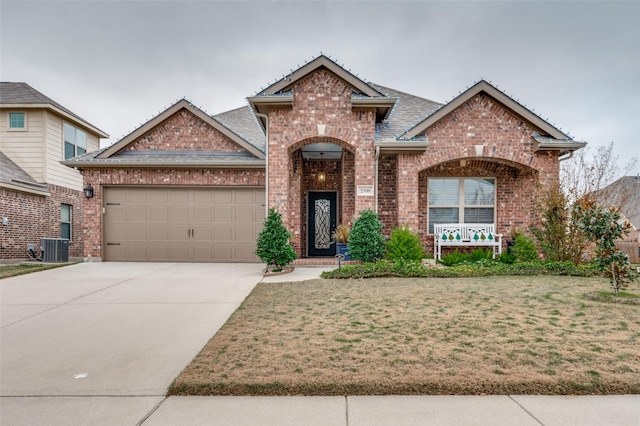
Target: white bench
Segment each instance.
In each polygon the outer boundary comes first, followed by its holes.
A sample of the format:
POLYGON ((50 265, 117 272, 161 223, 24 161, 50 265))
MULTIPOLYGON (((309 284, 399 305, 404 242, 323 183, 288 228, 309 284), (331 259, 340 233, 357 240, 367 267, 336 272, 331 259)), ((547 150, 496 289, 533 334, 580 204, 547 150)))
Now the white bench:
POLYGON ((496 234, 494 224, 464 223, 466 224, 434 224, 434 235, 436 259, 441 261, 442 247, 464 247, 477 246, 492 247, 494 258, 502 252, 502 234, 496 234))

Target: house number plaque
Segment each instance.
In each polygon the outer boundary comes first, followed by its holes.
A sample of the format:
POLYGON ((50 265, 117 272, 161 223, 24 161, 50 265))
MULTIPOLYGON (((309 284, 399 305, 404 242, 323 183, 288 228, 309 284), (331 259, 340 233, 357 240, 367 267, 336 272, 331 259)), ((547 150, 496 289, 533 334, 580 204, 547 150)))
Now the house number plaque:
POLYGON ((374 189, 373 185, 358 185, 357 188, 357 195, 360 196, 374 196, 374 189))

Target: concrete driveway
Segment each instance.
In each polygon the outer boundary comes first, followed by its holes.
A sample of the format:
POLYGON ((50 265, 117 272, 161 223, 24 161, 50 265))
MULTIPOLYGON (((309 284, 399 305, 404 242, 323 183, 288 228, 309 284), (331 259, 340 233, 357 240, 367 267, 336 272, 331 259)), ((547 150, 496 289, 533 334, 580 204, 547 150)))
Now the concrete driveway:
POLYGON ((261 264, 100 263, 83 263, 0 281, 0 397, 0 424, 93 424, 136 425, 163 400, 168 386, 236 309, 262 277, 261 264))
POLYGON ((97 426, 105 425, 170 426, 176 425, 307 426, 458 425, 635 426, 640 424, 640 395, 584 396, 391 396, 307 397, 164 397, 167 387, 231 315, 258 282, 295 281, 316 278, 322 270, 315 268, 297 268, 293 274, 262 279, 260 264, 160 264, 138 263, 85 263, 0 281, 0 425, 97 426))

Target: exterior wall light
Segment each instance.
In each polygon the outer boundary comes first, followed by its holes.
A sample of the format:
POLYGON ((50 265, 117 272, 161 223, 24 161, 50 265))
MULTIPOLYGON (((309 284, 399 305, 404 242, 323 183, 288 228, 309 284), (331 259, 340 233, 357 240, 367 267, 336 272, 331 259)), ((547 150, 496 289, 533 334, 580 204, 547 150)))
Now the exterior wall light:
MULTIPOLYGON (((324 171, 319 171, 317 178, 318 181, 320 182, 324 182, 326 178, 325 173, 324 171)), ((323 157, 324 152, 321 152, 320 155, 320 162, 322 165, 323 157)))
POLYGON ((85 197, 88 199, 93 198, 94 194, 94 190, 90 183, 83 189, 85 197))

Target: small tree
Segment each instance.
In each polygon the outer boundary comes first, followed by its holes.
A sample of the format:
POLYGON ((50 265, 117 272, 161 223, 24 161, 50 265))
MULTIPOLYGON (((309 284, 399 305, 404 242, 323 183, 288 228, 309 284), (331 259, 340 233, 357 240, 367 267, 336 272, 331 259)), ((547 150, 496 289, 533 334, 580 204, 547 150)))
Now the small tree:
POLYGON ((405 226, 393 229, 389 240, 386 245, 386 257, 391 260, 399 260, 399 259, 420 261, 425 255, 424 249, 420 237, 405 226))
POLYGON ((256 253, 261 260, 267 264, 267 270, 274 271, 281 271, 286 265, 295 260, 297 256, 293 247, 289 242, 291 235, 282 222, 281 214, 271 207, 265 220, 263 230, 258 236, 256 253))
POLYGON ((584 229, 578 223, 578 205, 584 207, 592 198, 603 204, 624 208, 631 195, 624 192, 603 190, 616 179, 633 169, 637 161, 634 156, 624 167, 618 164, 619 158, 614 152, 614 143, 598 147, 592 152, 588 147, 575 152, 571 158, 561 163, 560 185, 551 188, 545 193, 540 205, 542 228, 530 228, 537 239, 547 259, 557 261, 570 261, 576 264, 583 262, 584 255, 590 245, 584 229))
POLYGON ((384 256, 385 240, 381 232, 382 226, 377 214, 371 210, 364 210, 356 220, 353 225, 349 238, 348 250, 353 259, 360 260, 364 262, 375 262, 379 260, 384 256))
POLYGON ((631 225, 626 221, 622 222, 618 208, 602 208, 592 202, 584 206, 576 207, 580 225, 586 233, 588 238, 596 244, 596 258, 598 266, 610 279, 614 294, 618 294, 619 290, 626 288, 630 282, 638 280, 638 272, 631 266, 627 255, 615 247, 615 241, 629 232, 631 225))
POLYGON ((577 265, 582 262, 584 253, 589 243, 585 233, 576 221, 577 215, 573 213, 576 205, 569 205, 567 197, 559 186, 555 186, 544 194, 541 205, 542 211, 542 228, 529 228, 538 241, 547 260, 554 261, 570 261, 577 265))

